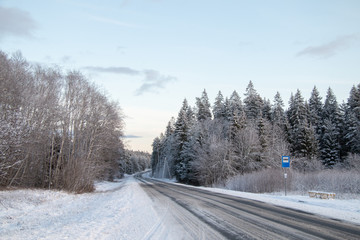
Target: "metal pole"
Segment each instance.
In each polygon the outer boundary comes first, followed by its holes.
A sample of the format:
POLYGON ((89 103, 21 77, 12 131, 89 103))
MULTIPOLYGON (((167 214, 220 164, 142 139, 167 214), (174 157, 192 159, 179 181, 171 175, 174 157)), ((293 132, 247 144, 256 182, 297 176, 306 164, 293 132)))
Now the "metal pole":
POLYGON ((287 194, 287 189, 286 182, 287 176, 286 169, 285 167, 284 172, 285 170, 284 175, 285 189, 285 197, 287 194))

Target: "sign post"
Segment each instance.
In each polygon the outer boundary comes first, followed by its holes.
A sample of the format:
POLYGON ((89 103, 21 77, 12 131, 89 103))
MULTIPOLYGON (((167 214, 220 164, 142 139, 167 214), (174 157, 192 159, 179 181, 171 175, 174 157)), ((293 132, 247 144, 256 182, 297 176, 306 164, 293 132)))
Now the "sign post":
POLYGON ((287 190, 286 184, 287 174, 286 169, 289 168, 290 168, 290 156, 282 156, 282 167, 284 170, 284 177, 285 193, 285 197, 287 194, 286 190, 287 190))

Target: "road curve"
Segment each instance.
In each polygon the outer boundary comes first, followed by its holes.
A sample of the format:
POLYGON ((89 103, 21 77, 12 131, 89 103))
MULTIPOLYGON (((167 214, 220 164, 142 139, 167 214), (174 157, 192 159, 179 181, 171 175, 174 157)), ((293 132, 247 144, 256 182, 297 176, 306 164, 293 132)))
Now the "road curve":
POLYGON ((154 227, 143 239, 169 238, 176 239, 360 239, 360 226, 354 225, 336 220, 328 219, 308 213, 276 206, 257 201, 221 194, 190 187, 168 183, 148 178, 144 178, 140 175, 135 176, 142 187, 158 207, 158 211, 164 216, 161 223, 154 223, 154 227), (172 233, 163 229, 170 225, 176 227, 176 231, 172 233), (163 224, 166 220, 167 224, 163 224))

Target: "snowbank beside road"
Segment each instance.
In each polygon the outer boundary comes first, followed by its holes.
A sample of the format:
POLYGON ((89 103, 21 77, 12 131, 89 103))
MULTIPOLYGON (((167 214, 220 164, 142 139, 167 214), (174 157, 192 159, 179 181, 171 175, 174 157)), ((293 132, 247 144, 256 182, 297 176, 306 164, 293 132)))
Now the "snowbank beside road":
POLYGON ((353 223, 360 225, 360 199, 324 199, 310 198, 309 196, 293 195, 289 194, 287 197, 281 194, 260 194, 241 192, 216 188, 210 188, 200 187, 203 189, 218 193, 226 194, 255 200, 287 208, 290 208, 322 216, 329 218, 334 219, 345 221, 353 223))
MULTIPOLYGON (((204 187, 200 187, 188 186, 190 187, 197 188, 218 193, 250 199, 259 201, 287 208, 290 208, 322 216, 333 219, 354 223, 360 225, 360 199, 324 199, 310 198, 309 196, 295 195, 290 193, 285 197, 283 193, 265 194, 261 194, 242 192, 217 188, 204 187)), ((157 179, 169 183, 178 184, 180 183, 175 183, 175 180, 163 179, 157 179)), ((149 173, 148 175, 143 175, 149 178, 149 173)))
POLYGON ((140 239, 150 231, 155 223, 159 221, 157 213, 152 207, 152 202, 133 177, 128 177, 117 182, 103 182, 96 184, 96 193, 80 194, 69 194, 61 191, 29 190, 0 191, 0 235, 2 240, 9 239, 140 239))

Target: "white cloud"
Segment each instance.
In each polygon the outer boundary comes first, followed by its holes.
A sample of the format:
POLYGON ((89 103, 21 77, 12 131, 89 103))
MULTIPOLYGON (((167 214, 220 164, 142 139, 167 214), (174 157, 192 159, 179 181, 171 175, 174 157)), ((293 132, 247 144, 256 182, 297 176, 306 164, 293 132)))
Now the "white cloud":
POLYGON ((130 28, 137 27, 136 25, 120 21, 113 19, 103 17, 95 16, 90 16, 91 19, 96 21, 99 22, 109 24, 116 25, 118 26, 130 28))
POLYGON ((141 73, 141 72, 134 69, 133 69, 126 67, 107 67, 91 66, 87 66, 82 68, 84 69, 96 72, 109 73, 121 74, 134 75, 140 75, 141 73))
POLYGON ((35 21, 28 12, 15 8, 10 8, 0 7, 0 39, 8 36, 27 37, 32 37, 33 31, 38 27, 35 21))
POLYGON ((165 88, 166 85, 170 82, 177 80, 175 77, 171 76, 166 76, 159 73, 158 71, 154 70, 146 70, 144 71, 145 77, 143 83, 136 91, 135 94, 137 96, 141 95, 147 92, 157 92, 157 90, 165 88))
POLYGON ((333 56, 339 52, 349 48, 353 43, 359 40, 359 38, 358 34, 354 34, 350 35, 346 35, 337 37, 336 39, 327 43, 321 45, 315 46, 309 46, 297 53, 297 56, 302 56, 306 55, 311 56, 323 58, 328 58, 333 56))
POLYGON ((142 71, 126 67, 107 67, 91 66, 87 66, 82 68, 83 69, 100 73, 104 73, 123 74, 137 76, 144 76, 142 85, 135 91, 135 95, 138 96, 142 95, 148 92, 156 92, 160 89, 163 89, 170 82, 177 80, 176 77, 171 76, 167 75, 163 75, 159 72, 155 70, 144 70, 142 71))

